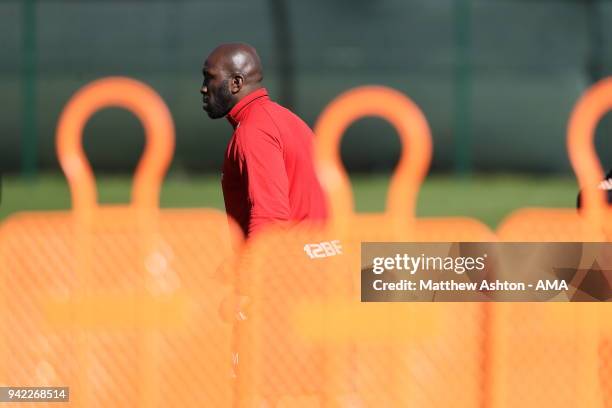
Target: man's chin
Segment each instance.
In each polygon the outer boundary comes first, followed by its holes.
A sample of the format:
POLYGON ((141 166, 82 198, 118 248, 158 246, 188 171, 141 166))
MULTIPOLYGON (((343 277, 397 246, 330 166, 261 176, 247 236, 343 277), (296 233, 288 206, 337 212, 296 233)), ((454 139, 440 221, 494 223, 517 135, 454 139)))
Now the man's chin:
POLYGON ((228 114, 226 113, 214 112, 206 111, 207 114, 210 119, 218 119, 223 118, 228 114))
POLYGON ((207 114, 210 119, 218 119, 223 117, 225 115, 220 114, 216 112, 210 112, 212 111, 205 109, 207 108, 203 108, 203 109, 207 114))

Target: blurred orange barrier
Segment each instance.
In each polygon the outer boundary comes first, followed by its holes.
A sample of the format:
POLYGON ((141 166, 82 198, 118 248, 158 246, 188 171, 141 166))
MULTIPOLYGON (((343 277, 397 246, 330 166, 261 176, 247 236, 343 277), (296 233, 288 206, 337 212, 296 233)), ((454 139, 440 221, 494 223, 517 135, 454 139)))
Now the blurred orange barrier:
MULTIPOLYGON (((286 230, 272 227, 250 239, 237 271, 238 292, 250 299, 242 320, 238 320, 235 325, 235 349, 237 353, 237 395, 239 399, 238 407, 298 407, 343 406, 340 399, 350 397, 353 389, 346 367, 351 357, 349 348, 324 336, 308 335, 308 314, 314 308, 320 308, 314 317, 316 321, 334 311, 330 303, 333 299, 338 304, 346 304, 358 291, 346 261, 345 248, 323 230, 302 225, 286 230), (307 251, 312 246, 314 253, 319 254, 317 246, 329 244, 329 256, 322 250, 322 257, 310 258, 307 251)), ((339 324, 335 319, 332 324, 339 324)))
POLYGON ((389 88, 372 86, 356 88, 337 97, 323 112, 317 122, 314 132, 317 136, 315 148, 317 167, 319 178, 330 199, 332 219, 338 231, 348 231, 357 236, 359 241, 400 239, 407 241, 469 241, 494 240, 494 236, 487 226, 477 220, 465 217, 437 218, 416 218, 416 208, 418 191, 428 171, 432 154, 432 143, 428 122, 417 105, 400 93, 389 88), (391 178, 387 195, 387 207, 384 214, 355 214, 349 179, 344 169, 340 155, 340 140, 345 130, 356 120, 365 116, 379 116, 389 121, 397 129, 402 145, 402 154, 391 178), (355 220, 359 220, 359 227, 355 229, 355 220))
POLYGON ((612 209, 608 206, 604 192, 596 187, 605 176, 595 150, 594 140, 596 125, 606 112, 612 109, 612 77, 601 81, 593 86, 580 98, 571 115, 568 126, 567 146, 569 157, 580 187, 583 192, 583 208, 580 214, 574 209, 521 209, 508 216, 500 225, 497 232, 501 239, 510 241, 514 240, 574 242, 593 241, 609 241, 612 237, 612 209))
POLYGON ((495 234, 479 221, 463 217, 416 218, 417 195, 433 154, 428 121, 416 105, 399 92, 384 87, 360 87, 342 94, 324 110, 315 128, 317 171, 330 200, 331 216, 327 225, 274 226, 252 238, 238 259, 233 252, 243 243, 240 229, 221 212, 212 210, 159 210, 161 183, 172 156, 175 141, 171 116, 161 98, 146 85, 124 78, 109 78, 87 85, 72 98, 59 121, 57 145, 61 164, 70 185, 73 207, 71 212, 22 213, 9 218, 0 228, 0 385, 21 386, 70 386, 71 407, 379 407, 478 407, 601 406, 612 401, 612 355, 604 305, 566 304, 441 303, 445 295, 433 292, 424 301, 435 299, 437 303, 362 303, 360 296, 361 243, 369 241, 444 242, 477 241, 598 241, 611 239, 610 211, 596 187, 603 174, 592 145, 596 122, 612 105, 612 80, 601 81, 580 100, 570 120, 568 142, 571 160, 584 193, 584 210, 523 209, 509 216, 495 234), (112 206, 98 204, 94 177, 80 142, 86 121, 99 109, 114 105, 132 111, 143 123, 147 143, 134 178, 131 204, 112 206), (340 160, 339 145, 343 133, 354 120, 373 115, 390 121, 402 140, 402 154, 389 186, 386 211, 381 214, 355 214, 349 180, 340 160), (234 311, 234 301, 246 303, 233 323, 221 319, 220 311, 234 311))
MULTIPOLYGON (((494 351, 496 358, 495 370, 498 379, 495 383, 496 406, 540 406, 544 405, 573 407, 578 406, 603 406, 605 401, 606 407, 612 403, 612 382, 610 342, 605 336, 600 342, 600 324, 606 325, 603 313, 609 316, 608 304, 496 304, 493 330, 495 334, 494 351)), ((569 120, 567 146, 570 160, 583 193, 583 208, 579 213, 574 209, 521 209, 508 216, 498 227, 498 236, 504 241, 577 242, 576 251, 583 251, 580 242, 609 241, 612 236, 611 210, 607 205, 604 194, 597 186, 604 175, 594 148, 594 136, 597 123, 612 106, 612 79, 606 79, 596 84, 583 95, 577 103, 569 120)), ((589 288, 574 280, 585 278, 577 272, 572 283, 576 288, 576 296, 588 296, 589 288)), ((592 269, 589 254, 583 253, 582 265, 568 265, 577 268, 592 269)))
POLYGON ((302 226, 286 231, 272 229, 257 236, 250 242, 238 274, 239 291, 250 298, 245 320, 237 323, 239 393, 244 397, 243 406, 253 407, 265 402, 271 406, 365 406, 479 406, 485 397, 486 347, 486 306, 479 304, 369 304, 360 302, 360 245, 362 241, 492 240, 494 236, 487 227, 475 220, 464 218, 419 220, 415 218, 416 196, 431 159, 431 138, 426 120, 416 105, 400 93, 384 87, 361 87, 342 94, 326 108, 316 126, 316 154, 319 177, 330 199, 332 217, 326 228, 302 226), (343 132, 354 121, 366 115, 374 115, 390 121, 396 127, 402 141, 402 156, 390 183, 386 214, 354 214, 350 185, 339 158, 339 142, 343 132))
POLYGON ((0 309, 0 383, 17 386, 70 386, 70 406, 81 407, 222 407, 232 405, 231 325, 218 318, 220 301, 232 291, 231 281, 222 285, 215 277, 216 271, 233 253, 233 247, 242 242, 239 228, 228 224, 225 213, 212 210, 158 210, 161 182, 172 157, 174 145, 174 131, 170 113, 161 99, 152 89, 139 82, 124 78, 108 78, 93 82, 76 93, 65 108, 58 125, 57 142, 59 160, 69 182, 73 205, 72 212, 23 213, 10 217, 0 229, 1 298, 0 309), (110 106, 125 108, 134 113, 144 125, 146 146, 136 171, 130 205, 97 205, 95 180, 82 148, 81 138, 85 122, 98 110, 110 106))
MULTIPOLYGON (((338 218, 337 227, 352 259, 349 263, 354 274, 360 270, 360 244, 364 241, 450 242, 459 241, 494 241, 495 237, 488 227, 476 220, 465 217, 416 218, 417 195, 431 162, 432 144, 428 123, 418 106, 399 92, 383 87, 362 87, 342 94, 327 107, 318 120, 315 130, 317 137, 316 151, 320 180, 331 199, 333 215, 338 218), (372 115, 386 119, 396 128, 401 141, 402 153, 389 185, 386 213, 381 214, 355 214, 348 179, 340 158, 340 138, 351 123, 362 117, 372 115)), ((365 406, 440 406, 471 407, 486 404, 488 397, 487 382, 487 304, 468 303, 456 304, 431 303, 425 305, 396 303, 385 305, 384 312, 376 317, 389 321, 388 343, 376 347, 355 337, 358 370, 355 376, 358 390, 368 390, 359 394, 365 406), (419 334, 419 319, 413 320, 410 315, 435 323, 434 330, 427 330, 409 342, 393 342, 393 336, 402 339, 400 327, 415 325, 414 332, 419 334), (462 372, 462 376, 452 376, 452 372, 462 372)), ((362 304, 355 310, 369 310, 380 305, 362 304)))

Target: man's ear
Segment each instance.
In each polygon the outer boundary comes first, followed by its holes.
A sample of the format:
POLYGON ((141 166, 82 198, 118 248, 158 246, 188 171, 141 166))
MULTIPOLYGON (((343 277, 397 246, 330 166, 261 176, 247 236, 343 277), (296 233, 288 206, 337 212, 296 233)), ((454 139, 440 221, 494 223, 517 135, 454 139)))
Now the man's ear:
POLYGON ((232 79, 230 85, 230 89, 232 93, 233 94, 237 94, 242 88, 244 84, 244 77, 241 75, 234 75, 232 79))

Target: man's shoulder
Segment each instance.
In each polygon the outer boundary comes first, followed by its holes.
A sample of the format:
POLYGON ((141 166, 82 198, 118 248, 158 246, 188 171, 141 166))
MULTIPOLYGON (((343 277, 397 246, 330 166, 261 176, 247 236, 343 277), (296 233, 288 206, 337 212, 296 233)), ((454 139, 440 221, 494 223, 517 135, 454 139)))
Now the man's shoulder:
POLYGON ((252 107, 249 113, 247 120, 256 120, 260 119, 272 122, 285 119, 296 119, 300 120, 296 114, 289 109, 270 99, 264 100, 252 107))
POLYGON ((255 120, 242 121, 239 125, 234 132, 235 137, 240 138, 250 137, 251 135, 266 134, 271 134, 272 132, 270 131, 272 128, 270 124, 264 121, 255 119, 255 120))
POLYGON ((288 108, 272 100, 267 101, 259 107, 265 111, 265 112, 274 118, 275 116, 281 118, 287 118, 301 120, 298 115, 288 108))
POLYGON ((239 148, 248 150, 252 147, 257 145, 264 140, 269 140, 275 144, 279 144, 278 130, 275 125, 260 119, 253 119, 251 120, 246 120, 242 121, 235 131, 234 134, 234 138, 239 148))
POLYGON ((275 118, 277 115, 277 108, 273 105, 280 106, 271 101, 267 101, 264 103, 259 103, 251 108, 246 116, 240 123, 239 129, 245 129, 251 131, 269 131, 275 124, 275 118))
POLYGON ((304 120, 298 115, 289 109, 273 101, 268 102, 260 107, 268 114, 270 121, 276 125, 278 129, 288 131, 292 133, 296 132, 311 134, 312 130, 304 120))
POLYGON ((277 138, 282 138, 284 133, 294 134, 297 132, 301 134, 312 134, 310 127, 296 114, 289 109, 271 100, 265 102, 252 107, 249 113, 240 124, 240 128, 245 133, 255 133, 262 132, 277 138))

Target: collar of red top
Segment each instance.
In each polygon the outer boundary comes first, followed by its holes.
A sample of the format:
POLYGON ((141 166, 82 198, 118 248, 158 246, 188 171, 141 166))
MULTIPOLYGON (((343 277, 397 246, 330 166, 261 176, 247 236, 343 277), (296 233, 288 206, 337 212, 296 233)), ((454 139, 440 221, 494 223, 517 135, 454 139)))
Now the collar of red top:
POLYGON ((256 100, 264 98, 265 99, 269 99, 268 92, 266 88, 259 88, 246 96, 242 99, 232 108, 227 116, 228 121, 230 122, 235 129, 243 118, 247 110, 246 107, 256 100))

